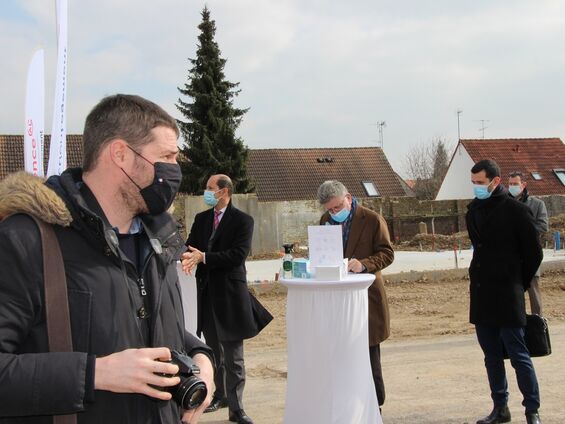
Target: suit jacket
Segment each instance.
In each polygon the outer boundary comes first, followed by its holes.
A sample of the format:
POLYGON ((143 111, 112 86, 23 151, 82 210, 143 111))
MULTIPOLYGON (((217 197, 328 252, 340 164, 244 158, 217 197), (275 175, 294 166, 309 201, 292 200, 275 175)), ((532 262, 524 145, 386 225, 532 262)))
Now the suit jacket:
MULTIPOLYGON (((527 189, 524 189, 524 194, 520 197, 520 201, 528 206, 532 212, 534 219, 534 224, 540 238, 540 245, 542 242, 543 235, 549 231, 548 215, 546 206, 543 200, 536 197, 533 197, 528 194, 527 189)), ((541 274, 541 270, 539 267, 534 276, 540 278, 541 274)))
POLYGON ((466 217, 467 228, 474 248, 472 260, 469 267, 470 285, 470 322, 474 324, 486 324, 504 327, 518 327, 526 325, 526 317, 524 291, 528 289, 533 276, 538 268, 543 256, 532 214, 527 206, 506 195, 505 191, 501 188, 495 191, 489 199, 471 201, 466 217))
POLYGON ((235 341, 254 337, 272 320, 272 316, 250 293, 247 286, 245 260, 250 251, 253 233, 253 218, 234 207, 230 201, 217 228, 213 235, 214 208, 212 208, 196 215, 186 244, 192 246, 205 253, 206 264, 200 263, 197 268, 196 275, 198 294, 198 313, 197 334, 200 335, 203 327, 204 308, 211 308, 220 341, 235 341))
POLYGON ((548 215, 546 206, 543 200, 538 198, 528 195, 525 197, 521 197, 521 201, 529 207, 532 212, 534 219, 534 224, 538 233, 540 237, 549 230, 548 221, 548 215))
MULTIPOLYGON (((358 204, 352 220, 349 235, 344 254, 347 258, 357 258, 366 268, 366 272, 375 273, 375 280, 368 289, 369 309, 369 345, 374 346, 387 339, 390 334, 390 317, 387 298, 384 286, 384 280, 380 272, 394 261, 394 252, 391 245, 388 228, 385 219, 372 210, 358 204)), ((324 224, 330 219, 327 211, 321 218, 320 223, 324 224)))

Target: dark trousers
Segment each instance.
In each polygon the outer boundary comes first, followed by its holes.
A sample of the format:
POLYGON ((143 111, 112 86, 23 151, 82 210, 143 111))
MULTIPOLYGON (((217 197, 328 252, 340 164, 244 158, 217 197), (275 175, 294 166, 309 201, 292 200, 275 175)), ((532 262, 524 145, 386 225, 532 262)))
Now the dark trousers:
POLYGON ((214 396, 222 399, 227 398, 229 409, 233 412, 244 408, 242 401, 245 382, 245 374, 243 340, 235 341, 223 341, 218 339, 216 328, 212 314, 207 315, 203 327, 203 331, 206 343, 213 351, 216 358, 217 366, 216 372, 214 377, 215 387, 214 396))
POLYGON ((380 344, 378 344, 373 346, 369 346, 369 353, 372 372, 373 379, 377 396, 379 407, 383 405, 385 401, 385 391, 384 382, 382 374, 381 361, 380 348, 380 344))
POLYGON ((491 396, 495 406, 502 406, 506 404, 508 399, 508 390, 505 369, 503 348, 505 348, 512 366, 515 370, 518 386, 523 396, 523 405, 527 413, 536 412, 540 405, 540 399, 538 383, 532 361, 524 341, 524 331, 523 327, 511 328, 503 328, 489 325, 477 324, 475 327, 478 340, 485 357, 485 364, 491 392, 491 396))

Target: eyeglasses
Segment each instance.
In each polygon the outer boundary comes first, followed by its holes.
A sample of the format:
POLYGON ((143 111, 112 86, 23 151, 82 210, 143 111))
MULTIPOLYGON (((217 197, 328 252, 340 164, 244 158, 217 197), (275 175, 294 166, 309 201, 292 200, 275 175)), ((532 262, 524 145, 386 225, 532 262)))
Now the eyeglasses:
POLYGON ((336 206, 331 208, 327 208, 327 211, 333 214, 335 214, 342 210, 345 206, 345 204, 346 198, 343 198, 339 206, 336 206))

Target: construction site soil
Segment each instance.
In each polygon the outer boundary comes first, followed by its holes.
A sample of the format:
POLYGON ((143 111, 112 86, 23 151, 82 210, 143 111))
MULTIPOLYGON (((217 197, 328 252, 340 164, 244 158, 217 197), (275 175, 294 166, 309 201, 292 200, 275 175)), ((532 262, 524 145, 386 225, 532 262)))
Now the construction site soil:
MULTIPOLYGON (((417 234, 409 240, 393 245, 394 250, 401 251, 431 251, 459 249, 469 249, 471 246, 467 231, 447 235, 441 234, 417 234)), ((555 241, 555 233, 558 232, 560 236, 561 246, 565 246, 565 213, 549 218, 549 230, 542 237, 541 243, 544 248, 553 248, 555 241)), ((249 258, 251 260, 257 260, 276 259, 283 256, 283 251, 276 251, 278 252, 264 253, 254 255, 249 258)), ((308 257, 307 246, 295 246, 293 255, 296 257, 308 257)))
MULTIPOLYGON (((469 396, 467 407, 475 406, 471 412, 466 412, 455 404, 450 412, 452 416, 469 414, 472 418, 467 421, 434 418, 432 414, 423 410, 421 416, 411 415, 414 411, 401 402, 395 402, 394 397, 385 405, 385 423, 474 423, 476 419, 473 414, 486 413, 489 407, 488 390, 478 347, 475 340, 469 340, 474 328, 468 321, 468 277, 455 270, 428 274, 424 273, 415 281, 399 278, 385 282, 391 316, 391 337, 384 345, 384 371, 392 390, 401 391, 394 386, 403 387, 406 392, 410 390, 402 379, 406 378, 391 371, 393 357, 386 353, 388 348, 394 351, 397 358, 404 354, 410 354, 408 363, 421 357, 430 347, 425 347, 421 353, 417 344, 432 341, 446 344, 441 349, 442 354, 448 355, 450 346, 458 346, 462 339, 471 345, 476 358, 469 362, 469 369, 477 380, 474 396, 469 388, 464 389, 469 396)), ((246 389, 246 410, 258 424, 270 424, 283 423, 286 374, 286 288, 278 283, 265 283, 252 289, 262 304, 266 306, 274 316, 274 320, 265 328, 261 334, 245 343, 248 383, 246 389)), ((565 270, 546 271, 541 278, 543 301, 543 312, 550 322, 550 326, 561 329, 565 327, 565 270)), ((227 410, 204 415, 201 422, 212 423, 227 423, 227 410)), ((565 422, 565 411, 560 407, 561 411, 552 411, 553 415, 546 415, 544 422, 554 423, 565 422)), ((436 386, 445 391, 450 390, 439 380, 436 386)), ((520 408, 519 396, 515 394, 516 408, 520 408)), ((551 400, 546 387, 546 405, 551 400)), ((422 400, 411 400, 416 405, 422 405, 422 400)), ((432 371, 432 376, 442 371, 438 368, 432 371)), ((404 363, 399 366, 400 371, 408 366, 404 363)), ((556 399, 554 404, 562 406, 562 402, 556 399)), ((556 387, 558 397, 563 393, 556 387)), ((451 382, 455 388, 460 382, 451 382)), ((554 353, 551 360, 559 359, 554 353)))

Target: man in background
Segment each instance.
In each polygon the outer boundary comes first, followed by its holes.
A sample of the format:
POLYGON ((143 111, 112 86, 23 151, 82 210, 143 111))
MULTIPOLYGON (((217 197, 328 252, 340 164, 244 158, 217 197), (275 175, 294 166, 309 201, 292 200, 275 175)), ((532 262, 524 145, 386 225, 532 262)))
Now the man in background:
POLYGON ((477 421, 477 424, 493 424, 511 422, 511 416, 508 406, 508 389, 504 361, 504 350, 508 355, 512 366, 515 370, 519 388, 523 396, 527 424, 541 424, 538 412, 540 405, 539 387, 532 361, 524 340, 524 328, 526 324, 525 298, 524 293, 529 287, 531 281, 542 260, 542 251, 531 212, 527 206, 510 198, 501 183, 500 170, 495 161, 482 159, 471 168, 471 177, 475 198, 468 206, 466 221, 469 236, 474 248, 472 261, 469 268, 470 284, 470 321, 475 327, 478 341, 484 354, 484 360, 494 407, 489 415, 477 421))
POLYGON ((393 262, 394 254, 391 244, 387 225, 383 217, 371 210, 360 205, 340 181, 325 181, 318 189, 317 195, 319 203, 323 206, 326 211, 320 219, 320 225, 341 225, 342 229, 344 256, 349 258, 348 271, 356 273, 375 273, 375 279, 368 289, 369 317, 369 352, 373 378, 379 407, 385 403, 385 388, 382 373, 380 353, 380 343, 387 339, 390 333, 390 319, 387 299, 381 271, 393 262))
POLYGON ((212 348, 218 362, 218 368, 214 379, 216 387, 212 401, 207 413, 229 405, 229 419, 240 424, 252 424, 251 418, 245 413, 242 402, 245 379, 243 340, 256 336, 271 320, 272 316, 251 294, 248 289, 245 262, 251 248, 254 222, 252 217, 237 209, 232 203, 233 183, 227 175, 212 175, 207 182, 203 200, 211 208, 196 215, 187 241, 188 251, 183 256, 182 264, 184 272, 191 272, 196 267, 196 275, 198 298, 198 312, 197 335, 203 333, 207 344, 212 348))
MULTIPOLYGON (((545 204, 541 199, 532 196, 528 193, 527 184, 522 173, 518 172, 514 172, 509 175, 508 188, 509 194, 514 198, 528 206, 532 212, 534 219, 534 223, 541 243, 542 235, 548 231, 548 216, 545 204)), ((533 277, 528 290, 528 295, 530 303, 530 309, 532 314, 542 315, 542 310, 541 293, 539 285, 540 275, 541 275, 539 267, 534 277, 533 277)))

